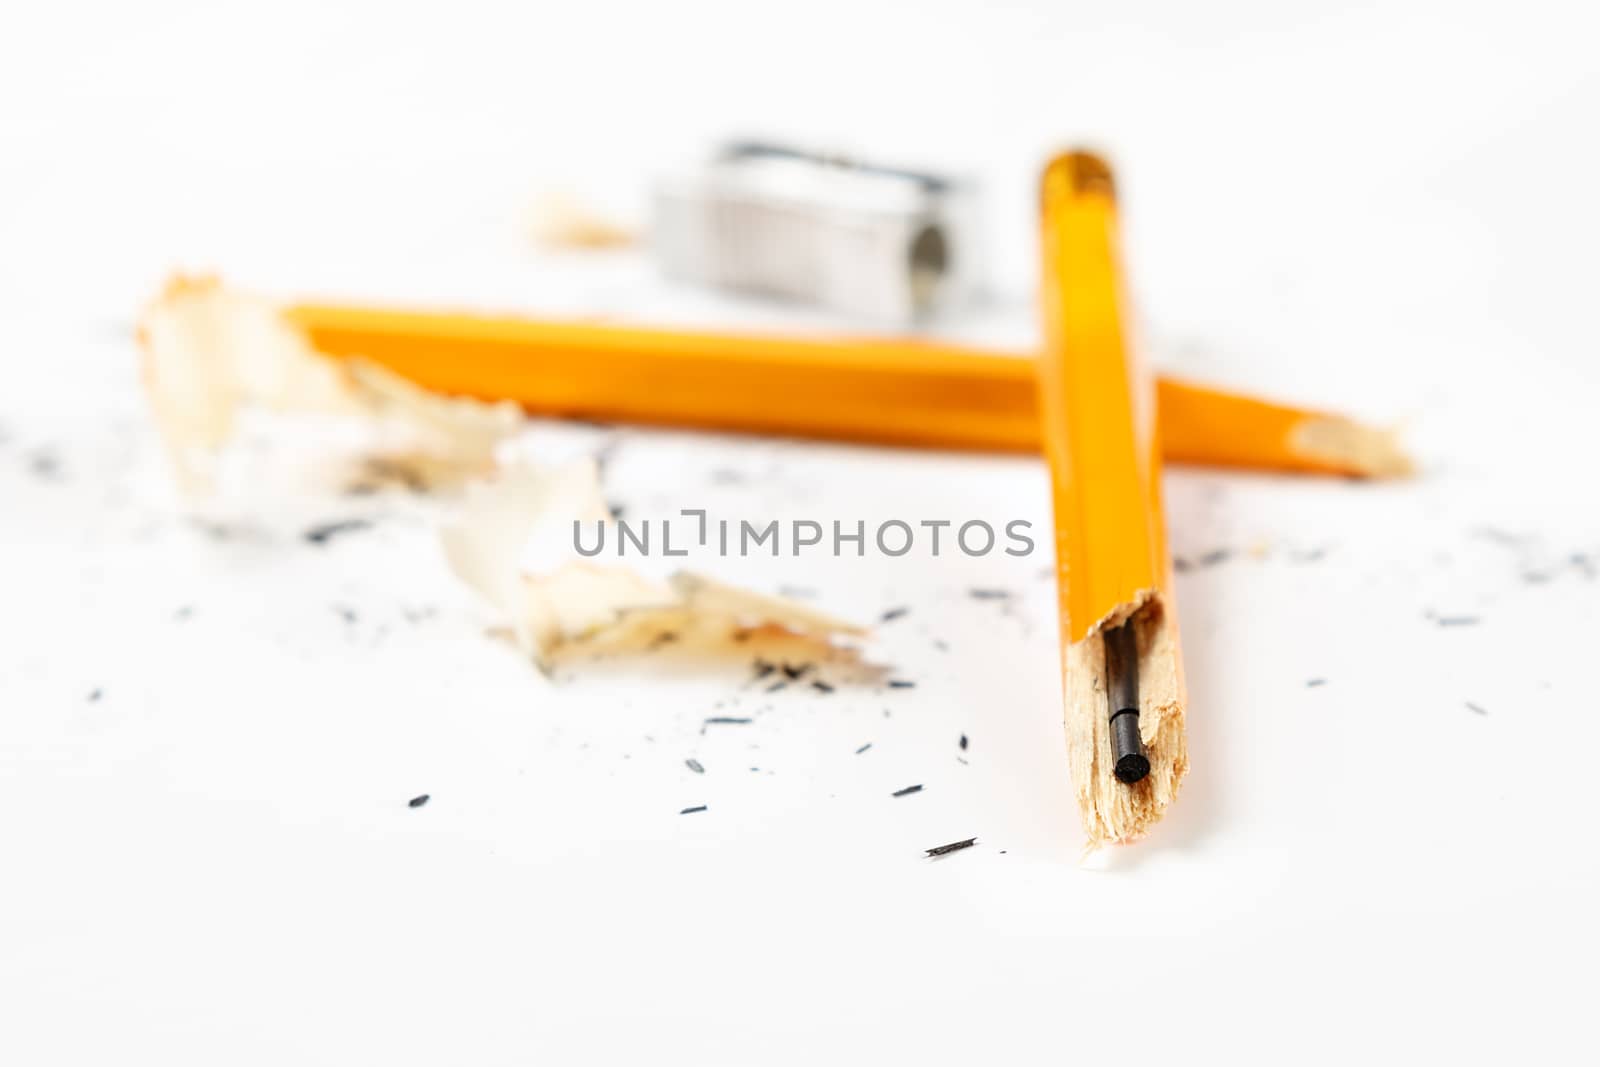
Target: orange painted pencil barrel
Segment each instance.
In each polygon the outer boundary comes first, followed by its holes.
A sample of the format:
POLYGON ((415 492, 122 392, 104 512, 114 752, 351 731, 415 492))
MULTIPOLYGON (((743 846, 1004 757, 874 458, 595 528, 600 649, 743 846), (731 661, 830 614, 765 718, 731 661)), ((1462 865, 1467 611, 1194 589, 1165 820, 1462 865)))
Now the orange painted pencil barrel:
POLYGON ((1127 339, 1116 245, 1116 205, 1110 170, 1092 154, 1070 153, 1052 162, 1043 179, 1041 225, 1045 269, 1041 302, 1046 342, 1038 364, 1043 449, 1051 471, 1064 637, 1075 642, 1164 582, 1166 567, 1165 537, 1160 494, 1160 441, 1153 384, 1127 339))
POLYGON ((1146 834, 1174 797, 1188 763, 1183 728, 1185 700, 1161 494, 1161 437, 1154 384, 1127 335, 1128 312, 1118 256, 1117 201, 1111 171, 1100 158, 1076 151, 1052 160, 1041 185, 1042 315, 1044 342, 1038 364, 1041 435, 1051 477, 1062 650, 1064 716, 1073 783, 1090 843, 1133 840, 1146 834))
MULTIPOLYGON (((367 358, 429 389, 487 400, 511 400, 538 414, 925 447, 1037 452, 1041 442, 1033 356, 908 340, 850 338, 824 339, 673 331, 583 323, 536 322, 517 318, 302 304, 285 312, 318 350, 334 356, 367 358)), ((1352 443, 1373 442, 1383 435, 1336 416, 1173 381, 1159 384, 1159 413, 1168 461, 1361 476, 1397 472, 1384 464, 1393 447, 1352 448, 1352 443)))

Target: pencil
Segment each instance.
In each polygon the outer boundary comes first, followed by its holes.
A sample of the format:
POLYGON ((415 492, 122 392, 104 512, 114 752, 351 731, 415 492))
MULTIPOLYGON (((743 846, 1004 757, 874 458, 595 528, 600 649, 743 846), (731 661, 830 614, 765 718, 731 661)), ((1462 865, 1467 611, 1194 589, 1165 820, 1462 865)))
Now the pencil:
POLYGON ((1042 177, 1041 198, 1043 350, 1038 364, 1041 431, 1051 476, 1062 649, 1064 712, 1071 776, 1089 844, 1138 839, 1149 830, 1175 796, 1187 766, 1184 726, 1184 689, 1161 496, 1161 448, 1154 386, 1130 344, 1124 324, 1130 319, 1119 275, 1116 196, 1111 171, 1101 159, 1075 151, 1052 160, 1042 177))
MULTIPOLYGON (((430 390, 488 400, 513 400, 535 414, 907 446, 1038 453, 1041 442, 1034 354, 1007 353, 946 344, 878 338, 810 338, 675 331, 574 322, 541 322, 517 318, 306 303, 286 308, 286 315, 324 355, 369 359, 430 390)), ((1289 406, 1166 379, 1157 385, 1166 459, 1179 463, 1371 477, 1403 473, 1407 463, 1388 433, 1330 413, 1289 406)))

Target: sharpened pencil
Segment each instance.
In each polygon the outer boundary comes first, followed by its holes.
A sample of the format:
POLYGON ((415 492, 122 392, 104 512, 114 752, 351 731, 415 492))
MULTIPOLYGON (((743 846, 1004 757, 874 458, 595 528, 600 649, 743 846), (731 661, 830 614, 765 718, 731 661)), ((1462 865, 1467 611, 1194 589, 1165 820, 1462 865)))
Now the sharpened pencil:
MULTIPOLYGON (((512 400, 533 414, 906 446, 1037 453, 1042 447, 1034 356, 922 341, 869 338, 821 338, 694 332, 465 314, 305 303, 286 308, 286 316, 324 355, 369 359, 429 390, 493 401, 512 400)), ((1164 380, 1157 387, 1165 459, 1179 463, 1366 477, 1402 474, 1408 467, 1390 434, 1334 414, 1284 405, 1178 381, 1164 380)))

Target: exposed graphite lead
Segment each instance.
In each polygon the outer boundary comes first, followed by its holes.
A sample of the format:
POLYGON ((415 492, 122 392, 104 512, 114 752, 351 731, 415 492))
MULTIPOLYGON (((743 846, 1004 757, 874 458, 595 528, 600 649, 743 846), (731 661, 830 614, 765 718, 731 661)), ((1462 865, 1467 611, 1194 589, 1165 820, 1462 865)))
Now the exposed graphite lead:
POLYGON ((1104 631, 1109 721, 1113 754, 1113 773, 1118 780, 1130 786, 1148 776, 1151 767, 1139 735, 1139 691, 1137 645, 1133 624, 1130 620, 1104 631))

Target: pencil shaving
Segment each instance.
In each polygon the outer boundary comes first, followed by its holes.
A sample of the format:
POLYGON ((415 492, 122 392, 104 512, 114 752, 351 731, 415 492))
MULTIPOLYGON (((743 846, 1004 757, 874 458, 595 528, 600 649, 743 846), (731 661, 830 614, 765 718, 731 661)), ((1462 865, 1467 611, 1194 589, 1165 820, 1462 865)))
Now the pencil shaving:
POLYGON ((592 459, 556 468, 519 464, 505 468, 492 480, 470 485, 457 520, 442 530, 443 547, 453 571, 503 613, 517 642, 544 668, 570 653, 627 654, 670 645, 676 652, 750 654, 754 642, 804 646, 820 656, 830 656, 835 638, 863 636, 865 630, 784 598, 763 595, 684 571, 659 581, 622 566, 605 565, 571 557, 572 524, 609 518, 592 459))
POLYGON ((248 410, 339 416, 364 421, 373 432, 368 474, 425 489, 491 469, 496 446, 522 424, 516 405, 447 398, 432 394, 383 368, 357 359, 334 361, 319 355, 273 302, 227 288, 213 277, 174 277, 141 316, 142 377, 157 425, 171 458, 181 487, 192 495, 210 488, 217 462, 236 433, 241 415, 248 410))
POLYGON ((638 238, 635 232, 605 217, 571 193, 563 190, 550 190, 536 196, 529 210, 529 233, 536 245, 549 250, 601 250, 627 247, 637 243, 638 238))

